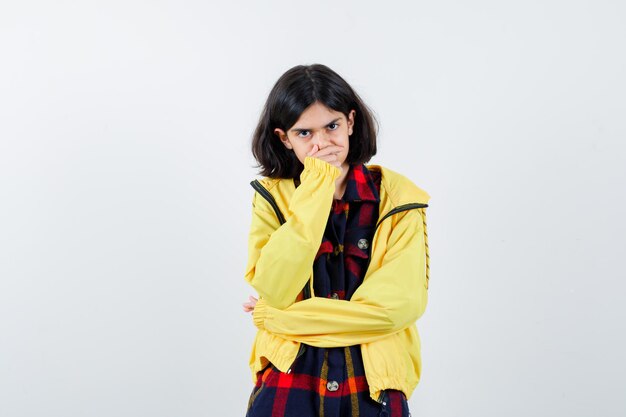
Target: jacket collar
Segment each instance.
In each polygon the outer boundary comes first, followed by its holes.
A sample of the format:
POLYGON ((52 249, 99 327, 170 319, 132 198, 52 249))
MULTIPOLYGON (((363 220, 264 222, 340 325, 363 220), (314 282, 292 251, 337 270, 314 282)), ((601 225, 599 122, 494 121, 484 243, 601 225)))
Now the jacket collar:
POLYGON ((381 173, 380 198, 380 204, 381 214, 398 206, 413 203, 422 203, 427 204, 431 196, 426 191, 415 184, 411 179, 400 173, 383 166, 375 164, 368 164, 364 166, 369 170, 374 170, 381 173))

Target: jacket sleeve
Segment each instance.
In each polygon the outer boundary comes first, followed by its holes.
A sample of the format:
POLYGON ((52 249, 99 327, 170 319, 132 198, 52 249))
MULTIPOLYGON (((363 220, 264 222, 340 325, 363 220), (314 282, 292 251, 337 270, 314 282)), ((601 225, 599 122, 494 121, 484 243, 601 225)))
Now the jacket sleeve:
POLYGON ((320 347, 339 347, 372 342, 404 329, 414 323, 424 313, 427 303, 426 254, 425 229, 421 209, 400 213, 401 217, 390 234, 387 251, 379 268, 368 273, 349 301, 318 297, 303 300, 281 310, 268 305, 267 300, 259 299, 253 312, 253 321, 258 328, 266 330, 283 338, 320 347))
POLYGON ((252 218, 248 246, 248 260, 245 272, 245 279, 269 305, 279 309, 283 309, 295 302, 296 298, 311 276, 314 259, 319 249, 327 222, 335 188, 335 181, 341 173, 340 169, 320 159, 307 156, 304 161, 304 168, 300 176, 301 183, 295 190, 288 207, 289 213, 285 213, 286 222, 281 225, 270 203, 255 192, 253 198, 252 218))

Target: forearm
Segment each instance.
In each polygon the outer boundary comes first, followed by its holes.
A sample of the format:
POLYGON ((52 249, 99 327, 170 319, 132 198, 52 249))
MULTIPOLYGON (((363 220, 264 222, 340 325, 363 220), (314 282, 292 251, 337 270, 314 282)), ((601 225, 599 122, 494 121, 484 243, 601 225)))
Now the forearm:
POLYGON ((393 244, 387 253, 380 267, 369 269, 362 283, 352 296, 350 301, 316 297, 295 303, 284 309, 277 309, 270 306, 262 299, 258 301, 253 314, 255 325, 286 339, 323 347, 344 346, 371 342, 406 328, 416 321, 424 312, 427 302, 427 292, 425 274, 425 251, 423 231, 417 224, 419 213, 413 213, 402 219, 409 227, 393 234, 391 240, 393 244))
POLYGON ((278 336, 288 340, 301 342, 320 347, 330 347, 347 346, 370 342, 383 338, 394 332, 394 326, 383 308, 360 305, 343 300, 336 300, 321 298, 312 298, 294 304, 290 307, 299 307, 293 310, 281 310, 268 306, 263 299, 259 300, 254 310, 253 317, 256 326, 278 336))
POLYGON ((280 226, 275 214, 261 197, 255 194, 255 204, 249 242, 249 257, 245 278, 270 305, 279 308, 284 308, 293 303, 311 275, 313 263, 321 242, 327 221, 335 187, 335 180, 340 173, 339 169, 319 159, 307 157, 301 177, 301 183, 295 191, 289 204, 289 213, 284 213, 287 220, 280 226))

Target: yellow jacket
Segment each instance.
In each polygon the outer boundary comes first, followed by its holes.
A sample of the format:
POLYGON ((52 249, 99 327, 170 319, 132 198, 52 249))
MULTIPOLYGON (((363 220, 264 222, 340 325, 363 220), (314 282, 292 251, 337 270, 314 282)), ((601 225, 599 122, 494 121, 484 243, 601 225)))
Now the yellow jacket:
POLYGON ((363 281, 348 301, 315 296, 313 292, 313 262, 322 240, 335 190, 335 181, 340 174, 339 168, 317 158, 306 157, 300 178, 301 184, 296 188, 292 179, 265 178, 250 182, 256 190, 252 200, 252 214, 245 279, 260 295, 253 313, 253 321, 258 329, 253 345, 249 362, 254 382, 257 373, 271 362, 282 372, 289 372, 302 343, 319 347, 339 347, 359 344, 371 398, 378 400, 383 389, 399 389, 410 397, 420 378, 421 372, 420 338, 415 323, 426 309, 429 277, 428 250, 425 209, 430 196, 405 176, 379 165, 365 165, 368 169, 381 171, 379 218, 370 247, 369 263, 363 281), (311 298, 302 299, 302 291, 311 294, 311 298))

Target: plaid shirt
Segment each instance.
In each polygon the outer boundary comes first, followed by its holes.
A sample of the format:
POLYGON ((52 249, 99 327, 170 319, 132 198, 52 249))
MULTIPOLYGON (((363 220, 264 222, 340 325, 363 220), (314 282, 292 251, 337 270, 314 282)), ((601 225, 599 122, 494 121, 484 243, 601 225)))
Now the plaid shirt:
MULTIPOLYGON (((406 398, 401 391, 389 390, 385 392, 384 404, 379 404, 371 399, 362 361, 360 345, 331 348, 322 348, 306 345, 303 354, 297 358, 288 374, 281 372, 271 364, 257 375, 257 381, 249 401, 247 416, 331 416, 335 415, 366 416, 377 416, 384 408, 390 417, 409 416, 406 398)), ((314 296, 349 300, 362 281, 370 252, 370 247, 379 213, 380 172, 368 169, 362 164, 351 164, 347 176, 347 185, 342 199, 333 199, 324 235, 313 265, 314 277, 314 296)))

